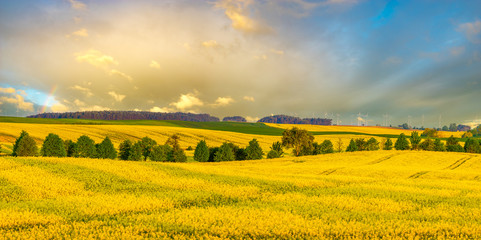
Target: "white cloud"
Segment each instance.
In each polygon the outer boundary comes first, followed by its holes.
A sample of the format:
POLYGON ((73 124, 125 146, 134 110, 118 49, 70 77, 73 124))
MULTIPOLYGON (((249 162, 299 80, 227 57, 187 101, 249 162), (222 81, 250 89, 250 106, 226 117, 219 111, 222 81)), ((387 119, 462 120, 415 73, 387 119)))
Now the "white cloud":
POLYGON ((86 104, 78 99, 75 99, 74 102, 75 105, 79 107, 84 107, 85 105, 86 104))
POLYGON ((280 50, 272 49, 270 51, 275 54, 280 55, 284 55, 284 51, 280 50))
POLYGON ((91 90, 87 88, 79 86, 80 85, 76 85, 70 88, 73 89, 83 92, 87 97, 93 96, 93 94, 91 90))
POLYGON ((0 102, 5 103, 5 102, 8 103, 16 105, 17 108, 22 110, 29 111, 33 111, 33 103, 29 102, 25 102, 23 96, 17 94, 16 96, 15 94, 15 98, 5 97, 4 96, 0 97, 0 102))
POLYGON ((56 103, 58 104, 53 104, 55 105, 51 106, 51 111, 56 112, 67 112, 69 108, 66 106, 60 103, 56 103))
POLYGON ((243 99, 250 102, 254 102, 255 100, 255 98, 251 96, 244 96, 243 99))
POLYGON ((173 109, 169 108, 164 108, 154 107, 150 109, 150 112, 161 112, 166 113, 173 112, 173 109))
POLYGON ((234 102, 234 101, 235 100, 230 97, 218 97, 213 105, 213 106, 217 107, 221 107, 229 105, 234 102))
POLYGON ((132 82, 133 80, 134 79, 130 76, 122 72, 115 69, 112 69, 110 72, 111 77, 112 75, 121 77, 128 80, 128 81, 132 82))
POLYGON ((256 122, 261 118, 257 117, 254 117, 246 116, 245 118, 247 122, 256 122))
POLYGON ((84 10, 88 7, 85 4, 77 0, 69 0, 70 3, 72 8, 78 10, 84 10))
POLYGON ((72 33, 71 35, 81 37, 88 37, 89 35, 87 29, 83 28, 79 30, 72 33))
POLYGON ((153 60, 152 60, 149 66, 152 68, 159 69, 161 68, 160 64, 157 62, 153 60))
POLYGON ((111 91, 107 93, 114 98, 117 102, 121 102, 126 96, 126 95, 119 94, 113 91, 111 91))
POLYGON ((0 93, 5 93, 12 94, 16 92, 17 91, 13 88, 1 88, 0 86, 0 93))
POLYGON ((464 23, 459 25, 457 30, 464 33, 467 39, 471 42, 477 44, 481 43, 481 39, 480 35, 481 31, 481 21, 479 20, 475 20, 477 21, 464 23))
POLYGON ((255 1, 251 0, 219 0, 213 5, 217 8, 225 10, 225 15, 230 19, 232 23, 232 27, 237 30, 247 33, 271 33, 272 29, 268 26, 266 26, 251 18, 249 15, 250 12, 249 7, 255 1))
POLYGON ((111 109, 107 107, 97 106, 99 105, 93 105, 95 106, 81 108, 81 111, 107 111, 111 109))
POLYGON ((260 56, 254 56, 255 59, 262 60, 267 60, 268 59, 267 55, 262 55, 260 56))
POLYGON ((173 106, 182 111, 189 109, 193 107, 199 106, 203 106, 205 104, 198 98, 196 97, 197 93, 196 91, 193 93, 182 94, 179 99, 179 101, 171 103, 170 105, 173 106))
POLYGON ((202 43, 202 47, 203 46, 207 48, 213 48, 218 46, 218 43, 214 40, 209 40, 211 41, 206 41, 202 43))
POLYGON ((112 57, 104 54, 99 51, 92 49, 84 53, 76 53, 76 60, 81 63, 86 62, 96 67, 101 68, 107 68, 111 66, 112 65, 118 65, 118 62, 112 57))

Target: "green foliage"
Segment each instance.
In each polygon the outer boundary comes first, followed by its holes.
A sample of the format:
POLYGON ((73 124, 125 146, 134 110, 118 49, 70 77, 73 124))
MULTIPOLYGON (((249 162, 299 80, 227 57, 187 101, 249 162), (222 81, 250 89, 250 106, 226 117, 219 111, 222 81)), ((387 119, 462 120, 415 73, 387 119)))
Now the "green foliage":
POLYGON ((96 149, 94 140, 93 140, 89 137, 85 135, 83 135, 77 139, 77 151, 74 155, 75 157, 86 158, 95 158, 96 154, 96 149))
POLYGON ((421 141, 421 137, 420 137, 418 132, 417 131, 413 131, 412 133, 411 131, 410 142, 411 142, 411 146, 412 150, 417 150, 419 149, 419 145, 421 141))
POLYGON ((434 144, 434 151, 446 151, 444 143, 440 141, 442 140, 438 139, 435 139, 434 144))
POLYGON ((470 131, 466 132, 462 135, 462 138, 469 138, 473 137, 473 133, 470 131))
POLYGON ((393 148, 393 143, 391 139, 389 138, 387 138, 384 144, 383 149, 384 150, 392 150, 393 148))
POLYGON ((143 150, 142 146, 141 141, 137 141, 137 142, 133 144, 130 150, 130 154, 129 155, 128 160, 135 161, 141 161, 143 157, 143 150))
POLYGON ((455 123, 451 123, 449 126, 449 131, 451 131, 456 132, 457 130, 457 124, 455 123))
POLYGON ((99 145, 97 149, 97 157, 107 159, 105 158, 111 159, 115 159, 117 156, 117 152, 111 141, 109 137, 107 136, 99 145))
POLYGON ((425 140, 420 144, 419 143, 419 148, 426 151, 434 151, 436 146, 435 147, 435 142, 430 138, 429 137, 425 140))
POLYGON ((152 150, 152 149, 157 143, 156 141, 148 137, 145 137, 141 139, 139 143, 141 147, 142 151, 142 154, 144 158, 144 160, 147 160, 147 158, 150 154, 152 150))
POLYGON ((65 148, 67 155, 67 157, 75 157, 75 155, 78 151, 77 150, 77 144, 71 140, 66 140, 64 143, 65 148))
POLYGON ((230 144, 226 143, 223 143, 215 154, 214 158, 214 162, 229 161, 233 161, 235 160, 235 156, 233 152, 233 150, 230 144))
POLYGON ((201 140, 197 145, 194 152, 194 160, 200 162, 207 162, 209 159, 209 148, 208 148, 206 143, 205 140, 201 140))
POLYGON ((353 152, 358 151, 358 150, 355 140, 351 139, 351 140, 346 150, 346 152, 353 152))
POLYGON ((245 151, 247 154, 247 159, 252 160, 262 159, 264 154, 264 153, 257 140, 256 139, 252 139, 249 143, 250 144, 246 147, 245 151))
POLYGON ((357 151, 366 151, 367 149, 367 142, 362 138, 357 138, 359 139, 355 139, 356 144, 357 148, 357 151))
POLYGON ((248 158, 247 154, 246 149, 238 147, 234 149, 235 160, 247 160, 248 158))
POLYGON ((433 129, 429 128, 426 128, 421 135, 421 136, 425 137, 436 138, 438 137, 438 131, 436 129, 432 128, 433 129))
POLYGON ((49 133, 47 137, 45 139, 43 143, 41 151, 41 155, 45 157, 65 157, 67 156, 67 152, 66 152, 63 140, 57 135, 52 133, 49 133))
POLYGON ((405 123, 401 125, 401 128, 406 129, 410 129, 410 126, 406 123, 405 123))
POLYGON ((164 162, 169 161, 170 155, 172 155, 173 149, 168 145, 160 145, 162 146, 157 145, 153 147, 149 157, 151 161, 160 161, 164 162))
POLYGON ((34 140, 26 131, 22 131, 20 136, 17 139, 14 145, 14 151, 12 155, 15 156, 36 156, 38 152, 38 148, 35 141, 34 140))
POLYGON ((185 162, 187 161, 187 157, 185 155, 184 150, 180 148, 180 146, 179 142, 180 136, 176 134, 171 135, 166 142, 166 145, 170 145, 172 148, 172 150, 170 154, 169 153, 169 158, 168 160, 172 162, 185 162))
POLYGON ((283 132, 282 141, 282 145, 285 147, 290 148, 294 148, 294 155, 296 156, 300 156, 302 148, 312 147, 312 143, 314 139, 313 135, 306 130, 297 128, 298 127, 294 127, 291 129, 287 129, 283 132))
POLYGON ((334 151, 332 142, 329 140, 324 140, 320 145, 320 151, 322 154, 333 153, 334 151))
POLYGON ((401 133, 396 141, 394 146, 396 150, 409 150, 410 148, 409 143, 405 134, 403 133, 401 133))
POLYGON ((464 148, 460 145, 457 139, 452 135, 448 138, 446 142, 446 151, 451 152, 464 152, 464 148))
POLYGON ((449 131, 449 130, 448 126, 443 126, 442 129, 442 131, 449 131))
POLYGON ((132 148, 132 143, 129 139, 125 140, 121 143, 120 142, 119 149, 119 158, 122 160, 128 160, 130 155, 130 152, 132 148))
POLYGON ((214 148, 209 148, 209 158, 208 162, 214 162, 215 160, 215 156, 219 150, 219 147, 212 147, 214 148))
POLYGON ((282 143, 278 141, 276 142, 274 142, 270 148, 271 150, 268 152, 267 157, 269 159, 275 158, 279 158, 283 157, 284 152, 283 151, 282 147, 282 143))
POLYGON ((464 147, 464 151, 470 153, 480 153, 481 151, 480 143, 475 139, 471 138, 468 138, 465 143, 464 147))
POLYGON ((380 146, 379 148, 379 142, 373 137, 372 137, 367 141, 366 146, 367 144, 367 151, 375 151, 379 150, 380 146))
POLYGON ((192 148, 192 146, 188 146, 186 149, 187 151, 191 151, 195 149, 192 148))

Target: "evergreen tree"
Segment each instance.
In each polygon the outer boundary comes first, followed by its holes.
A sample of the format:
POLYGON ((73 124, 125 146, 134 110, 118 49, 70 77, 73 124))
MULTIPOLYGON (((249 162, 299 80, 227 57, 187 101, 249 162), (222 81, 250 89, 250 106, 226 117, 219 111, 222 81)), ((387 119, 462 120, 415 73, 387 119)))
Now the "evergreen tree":
POLYGON ((57 135, 52 133, 50 133, 45 139, 42 146, 41 152, 43 157, 66 157, 67 155, 64 144, 63 140, 57 135))
POLYGON ((464 148, 465 152, 472 153, 479 153, 481 152, 481 148, 479 143, 476 139, 470 138, 468 138, 465 143, 464 148))
POLYGON ((451 152, 464 152, 464 148, 462 147, 461 146, 456 138, 452 135, 448 138, 446 142, 446 151, 451 152))
POLYGON ((274 142, 270 148, 271 150, 268 152, 267 157, 269 159, 275 158, 279 158, 283 157, 284 151, 283 153, 282 144, 278 141, 276 142, 274 142))
POLYGON ((14 156, 37 156, 38 150, 38 148, 35 141, 32 137, 30 137, 28 133, 24 131, 23 130, 20 136, 17 140, 14 145, 15 149, 14 156))
POLYGON ((413 131, 412 133, 411 131, 410 142, 411 142, 411 146, 412 150, 417 150, 419 149, 419 145, 421 141, 421 137, 420 137, 418 132, 417 131, 413 131))
POLYGON ((132 148, 132 143, 129 139, 125 140, 119 145, 119 158, 122 160, 128 160, 130 155, 130 152, 132 148))
POLYGON ((142 155, 144 156, 144 160, 147 160, 147 158, 150 154, 152 150, 152 149, 157 143, 156 141, 148 137, 145 137, 141 139, 139 143, 142 149, 142 155))
POLYGON ((393 148, 393 143, 391 139, 389 138, 387 138, 383 148, 383 150, 392 150, 393 148))
POLYGON ((434 142, 434 151, 446 151, 444 143, 443 142, 442 143, 440 139, 436 139, 434 142))
POLYGON ((324 140, 320 145, 320 151, 322 154, 333 153, 334 151, 332 142, 329 140, 324 140))
POLYGON ((264 154, 262 149, 259 145, 258 141, 255 139, 254 139, 249 142, 249 146, 246 147, 247 159, 252 160, 262 159, 264 154))
POLYGON ((410 148, 409 143, 407 139, 405 134, 403 133, 401 133, 396 142, 394 146, 396 150, 409 150, 410 148))
POLYGON ((367 141, 366 146, 367 144, 367 150, 370 151, 375 151, 379 150, 379 142, 373 137, 372 137, 367 141))
POLYGON ((85 135, 83 135, 77 139, 77 151, 74 155, 75 157, 86 158, 95 158, 96 156, 96 149, 94 140, 93 140, 89 137, 85 135))
POLYGON ((435 149, 435 143, 432 139, 428 137, 427 139, 422 142, 419 146, 420 149, 427 151, 434 151, 435 149))
POLYGON ((234 161, 235 159, 235 157, 233 151, 231 147, 228 143, 223 143, 215 154, 214 158, 214 162, 229 161, 234 161))
POLYGON ((149 157, 153 161, 160 161, 165 162, 169 160, 169 155, 171 155, 173 150, 169 145, 160 145, 162 146, 157 145, 153 147, 149 157))
POLYGON ((143 151, 142 146, 140 141, 137 141, 137 142, 133 144, 132 148, 130 149, 130 153, 128 159, 128 160, 135 161, 141 161, 143 157, 143 151))
POLYGON ((18 156, 17 154, 17 150, 20 140, 25 136, 29 134, 24 130, 22 130, 19 137, 16 140, 13 146, 13 149, 12 156, 18 156))
POLYGON ((117 156, 117 152, 111 141, 109 137, 107 136, 99 145, 97 149, 97 156, 98 158, 111 159, 115 159, 117 156))
POLYGON ((358 150, 356 143, 352 138, 350 142, 350 143, 347 148, 346 151, 347 152, 354 152, 358 150))
POLYGON ((194 152, 194 160, 200 162, 207 162, 209 159, 209 150, 205 141, 206 140, 201 140, 197 145, 194 152))

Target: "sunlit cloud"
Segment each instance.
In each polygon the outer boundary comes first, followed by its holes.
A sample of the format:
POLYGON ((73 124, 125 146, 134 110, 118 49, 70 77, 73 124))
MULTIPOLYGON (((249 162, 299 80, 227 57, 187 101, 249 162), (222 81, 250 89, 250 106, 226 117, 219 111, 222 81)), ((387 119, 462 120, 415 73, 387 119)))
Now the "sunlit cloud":
POLYGON ((88 37, 89 35, 87 29, 83 28, 79 30, 74 32, 71 34, 72 36, 83 37, 88 37))
POLYGON ((130 76, 122 72, 115 69, 113 69, 110 71, 110 75, 117 76, 121 77, 129 81, 133 81, 133 78, 130 76))
POLYGON ((463 32, 468 40, 473 43, 477 44, 481 43, 481 20, 477 20, 473 22, 469 22, 461 24, 458 27, 458 31, 463 32))
POLYGON ((50 111, 57 112, 65 112, 69 111, 69 108, 63 104, 59 103, 55 103, 57 104, 52 105, 50 109, 52 110, 50 111))
POLYGON ((87 8, 86 4, 83 3, 83 2, 76 0, 69 0, 70 3, 72 8, 78 10, 85 10, 87 8))
POLYGON ((253 19, 249 15, 249 6, 255 1, 251 0, 220 0, 215 3, 215 7, 221 9, 225 9, 225 15, 230 19, 232 23, 232 27, 237 30, 247 33, 269 33, 273 32, 272 28, 264 25, 253 19))
POLYGON ((75 99, 74 102, 75 105, 79 107, 84 107, 85 106, 85 102, 82 101, 78 99, 75 99))
POLYGON ((166 113, 173 112, 173 109, 169 108, 162 108, 158 107, 154 107, 149 110, 151 112, 155 112, 166 113))
POLYGON ((15 97, 8 97, 2 96, 0 97, 0 101, 2 104, 5 103, 9 103, 15 105, 18 109, 26 111, 32 111, 34 110, 33 105, 34 104, 30 102, 26 102, 23 96, 17 94, 15 97))
POLYGON ((80 85, 76 85, 70 88, 73 89, 74 89, 84 93, 87 97, 93 96, 93 94, 91 90, 91 89, 79 86, 80 85))
POLYGON ((94 105, 89 107, 84 107, 79 110, 84 111, 106 111, 111 110, 111 109, 107 107, 103 107, 98 105, 94 105))
POLYGON ((160 69, 161 67, 159 63, 153 60, 152 60, 149 66, 149 67, 157 69, 160 69))
POLYGON ((96 67, 102 68, 106 68, 111 66, 114 65, 118 65, 118 63, 113 57, 106 55, 105 55, 99 51, 92 49, 84 53, 77 53, 76 56, 76 60, 81 63, 85 62, 90 64, 96 67))
POLYGON ((270 50, 272 54, 273 53, 279 55, 284 55, 284 51, 280 50, 272 49, 270 50))
POLYGON ((187 110, 194 107, 199 106, 203 106, 204 104, 197 96, 198 93, 196 92, 192 93, 182 94, 181 95, 178 101, 176 102, 171 103, 170 105, 173 106, 182 111, 187 110))
POLYGON ((255 98, 251 96, 245 96, 242 98, 246 101, 253 102, 255 102, 255 98))
POLYGON ((222 107, 227 106, 234 102, 234 99, 230 97, 218 97, 213 105, 215 107, 222 107))
POLYGON ((122 102, 122 100, 127 96, 125 95, 119 94, 114 91, 111 91, 107 93, 114 98, 116 102, 117 101, 118 102, 122 102))
POLYGON ((17 91, 13 88, 1 88, 0 86, 0 93, 7 93, 12 94, 16 92, 17 91))
POLYGON ((256 122, 261 119, 258 117, 254 117, 246 116, 245 118, 247 122, 256 122))
POLYGON ((207 48, 213 48, 218 46, 218 45, 217 41, 213 40, 209 40, 211 41, 206 41, 202 43, 202 47, 203 46, 207 48))

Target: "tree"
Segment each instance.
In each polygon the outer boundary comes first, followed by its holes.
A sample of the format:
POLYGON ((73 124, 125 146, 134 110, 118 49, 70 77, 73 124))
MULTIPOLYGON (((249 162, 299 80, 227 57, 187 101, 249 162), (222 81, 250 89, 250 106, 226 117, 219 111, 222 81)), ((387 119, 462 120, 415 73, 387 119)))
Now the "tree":
POLYGON ((96 155, 96 149, 94 140, 85 135, 83 135, 77 139, 77 152, 75 153, 75 157, 88 158, 94 158, 96 155))
POLYGON ((322 154, 333 153, 334 151, 332 142, 329 140, 324 140, 320 145, 320 149, 322 154))
POLYGON ((263 150, 262 149, 259 145, 258 141, 256 139, 252 139, 249 143, 245 150, 247 154, 247 159, 252 160, 262 159, 264 154, 263 150))
POLYGON ((132 143, 129 139, 125 140, 119 145, 119 158, 122 160, 128 160, 130 155, 130 152, 132 148, 132 143))
POLYGON ((69 139, 64 142, 65 149, 67 154, 67 157, 75 157, 75 155, 78 151, 77 150, 77 144, 71 140, 69 139))
POLYGON ((402 132, 396 141, 394 146, 396 150, 409 150, 410 148, 409 143, 407 139, 405 134, 403 133, 402 132))
POLYGON ((358 151, 358 149, 356 143, 352 138, 346 150, 346 152, 353 152, 358 151))
POLYGON ((194 160, 200 162, 207 162, 209 159, 209 150, 205 141, 206 140, 201 140, 197 145, 194 152, 194 160))
POLYGON ((276 142, 274 142, 270 148, 271 150, 268 152, 267 157, 269 159, 275 158, 279 158, 283 157, 284 152, 283 151, 282 147, 282 143, 278 141, 276 142))
POLYGON ((420 137, 418 132, 416 131, 415 131, 411 132, 410 140, 412 149, 413 150, 417 150, 419 149, 419 145, 421 141, 421 137, 420 137))
POLYGON ((421 135, 421 136, 433 138, 437 138, 438 136, 438 131, 436 129, 432 128, 433 129, 429 128, 426 128, 421 135))
POLYGON ((130 153, 128 159, 128 160, 137 161, 141 161, 143 157, 143 150, 142 145, 140 141, 137 141, 137 142, 133 144, 131 150, 130 148, 130 153))
POLYGON ((400 126, 404 129, 410 129, 410 126, 406 123, 405 123, 400 126))
POLYGON ((45 139, 42 146, 41 152, 42 156, 47 157, 66 157, 67 155, 64 144, 63 140, 57 135, 52 133, 49 133, 47 137, 45 139))
POLYGON ((393 143, 391 139, 389 138, 387 138, 384 145, 383 150, 392 150, 393 148, 393 143))
POLYGON ((294 150, 293 151, 295 156, 300 156, 301 154, 302 147, 312 145, 314 138, 311 133, 310 134, 307 130, 296 128, 298 127, 294 127, 291 129, 286 129, 283 133, 282 142, 282 146, 289 148, 293 148, 294 150))
POLYGON ((160 161, 165 162, 169 160, 169 155, 171 155, 173 151, 173 150, 170 146, 165 144, 166 145, 160 145, 162 146, 157 145, 153 147, 151 152, 150 153, 150 160, 155 161, 160 161))
POLYGON ((446 142, 446 151, 451 152, 464 152, 464 148, 462 147, 461 146, 456 138, 452 135, 448 138, 446 142))
POLYGON ((448 125, 447 127, 446 125, 442 127, 442 131, 449 131, 448 125))
POLYGON ((142 155, 144 156, 144 160, 147 160, 147 158, 150 154, 152 150, 152 149, 157 143, 156 141, 148 137, 145 137, 141 139, 139 143, 142 149, 142 155))
POLYGON ((375 151, 379 150, 379 142, 373 137, 372 137, 367 141, 366 146, 367 144, 367 150, 370 151, 375 151))
POLYGON ((428 137, 427 139, 422 142, 419 146, 420 149, 427 151, 434 151, 435 149, 435 143, 432 139, 428 137))
POLYGON ((357 148, 357 151, 363 151, 367 150, 367 142, 362 138, 357 138, 359 139, 355 139, 356 144, 357 148))
POLYGON ((170 155, 169 156, 169 161, 176 162, 185 162, 187 161, 187 157, 185 155, 184 150, 180 148, 180 146, 179 142, 180 136, 176 134, 171 135, 173 136, 168 137, 170 138, 166 141, 166 145, 170 145, 172 147, 172 151, 170 155))
POLYGON ((436 139, 434 142, 434 151, 444 151, 446 150, 445 147, 444 143, 443 142, 442 143, 440 139, 436 139))
POLYGON ((117 152, 111 141, 109 137, 107 136, 99 145, 97 149, 97 156, 98 158, 111 159, 115 159, 117 156, 117 152))
POLYGON ((336 144, 337 152, 340 152, 338 153, 342 152, 343 147, 343 143, 342 138, 338 138, 338 141, 337 139, 336 144))
POLYGON ((219 147, 212 147, 214 148, 209 148, 209 160, 207 161, 212 162, 216 161, 215 160, 215 156, 218 151, 219 151, 219 147))
POLYGON ((38 148, 35 141, 26 131, 22 131, 20 136, 17 139, 14 145, 14 151, 12 155, 15 156, 36 156, 38 152, 38 148))
POLYGON ((465 143, 464 147, 464 151, 470 153, 479 153, 481 152, 481 148, 479 143, 476 139, 470 138, 468 138, 465 143))
POLYGON ((215 162, 228 161, 234 161, 235 159, 235 158, 232 147, 227 143, 223 143, 219 148, 219 150, 215 153, 214 160, 215 162))
POLYGON ((455 123, 451 123, 449 126, 449 131, 451 131, 456 132, 457 130, 457 124, 455 123))
POLYGON ((235 156, 235 160, 247 160, 248 158, 247 153, 245 148, 244 148, 237 147, 233 149, 234 154, 235 156))

